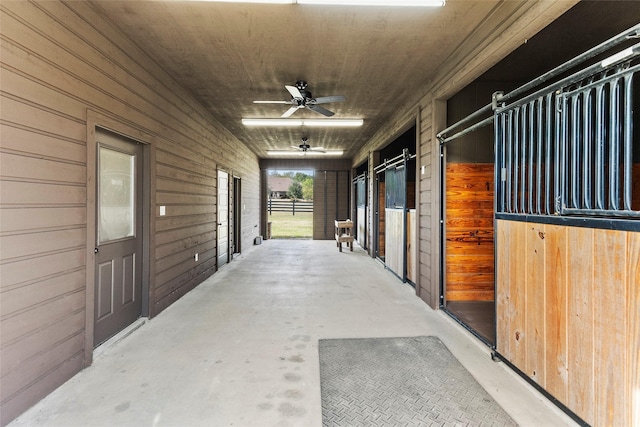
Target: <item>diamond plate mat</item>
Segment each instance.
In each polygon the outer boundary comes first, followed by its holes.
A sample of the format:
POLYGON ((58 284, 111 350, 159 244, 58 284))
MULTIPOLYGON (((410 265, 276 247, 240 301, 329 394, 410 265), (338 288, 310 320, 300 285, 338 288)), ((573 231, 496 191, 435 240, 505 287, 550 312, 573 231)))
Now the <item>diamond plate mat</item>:
POLYGON ((320 340, 319 347, 323 427, 394 426, 515 426, 516 424, 449 351, 437 337, 412 337, 408 338, 339 339, 320 340))

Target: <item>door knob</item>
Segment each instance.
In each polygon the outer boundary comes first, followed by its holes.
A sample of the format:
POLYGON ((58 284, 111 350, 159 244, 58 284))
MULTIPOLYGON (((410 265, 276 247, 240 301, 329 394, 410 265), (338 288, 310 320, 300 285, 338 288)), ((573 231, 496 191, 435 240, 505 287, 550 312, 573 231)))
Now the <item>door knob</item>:
POLYGON ((94 252, 95 254, 99 253, 99 248, 95 247, 97 248, 94 248, 94 252))

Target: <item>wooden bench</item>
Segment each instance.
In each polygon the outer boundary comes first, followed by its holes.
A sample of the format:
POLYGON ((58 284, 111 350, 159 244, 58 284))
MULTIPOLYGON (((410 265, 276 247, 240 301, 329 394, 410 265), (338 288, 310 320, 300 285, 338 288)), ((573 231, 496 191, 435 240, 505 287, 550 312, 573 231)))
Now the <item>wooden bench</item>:
POLYGON ((353 251, 353 245, 354 237, 352 232, 353 228, 353 222, 349 220, 335 220, 335 237, 337 246, 342 253, 342 243, 345 242, 347 243, 351 251, 353 251))

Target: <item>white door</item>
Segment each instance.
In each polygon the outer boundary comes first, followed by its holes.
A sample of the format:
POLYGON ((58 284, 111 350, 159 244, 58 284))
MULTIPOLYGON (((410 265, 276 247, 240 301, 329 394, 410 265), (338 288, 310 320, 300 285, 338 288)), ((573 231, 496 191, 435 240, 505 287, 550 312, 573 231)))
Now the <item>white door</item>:
POLYGON ((228 173, 222 171, 218 171, 218 177, 217 181, 218 189, 217 205, 218 219, 218 240, 217 251, 218 255, 217 260, 217 267, 219 268, 228 262, 229 254, 229 188, 228 173))

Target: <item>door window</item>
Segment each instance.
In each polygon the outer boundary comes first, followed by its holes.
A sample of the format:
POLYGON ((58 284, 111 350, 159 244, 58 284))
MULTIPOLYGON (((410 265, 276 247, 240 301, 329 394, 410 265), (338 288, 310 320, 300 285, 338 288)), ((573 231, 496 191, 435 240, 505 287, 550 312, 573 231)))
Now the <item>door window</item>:
POLYGON ((98 216, 98 239, 101 243, 135 236, 135 155, 127 154, 104 147, 100 147, 99 151, 98 216))

